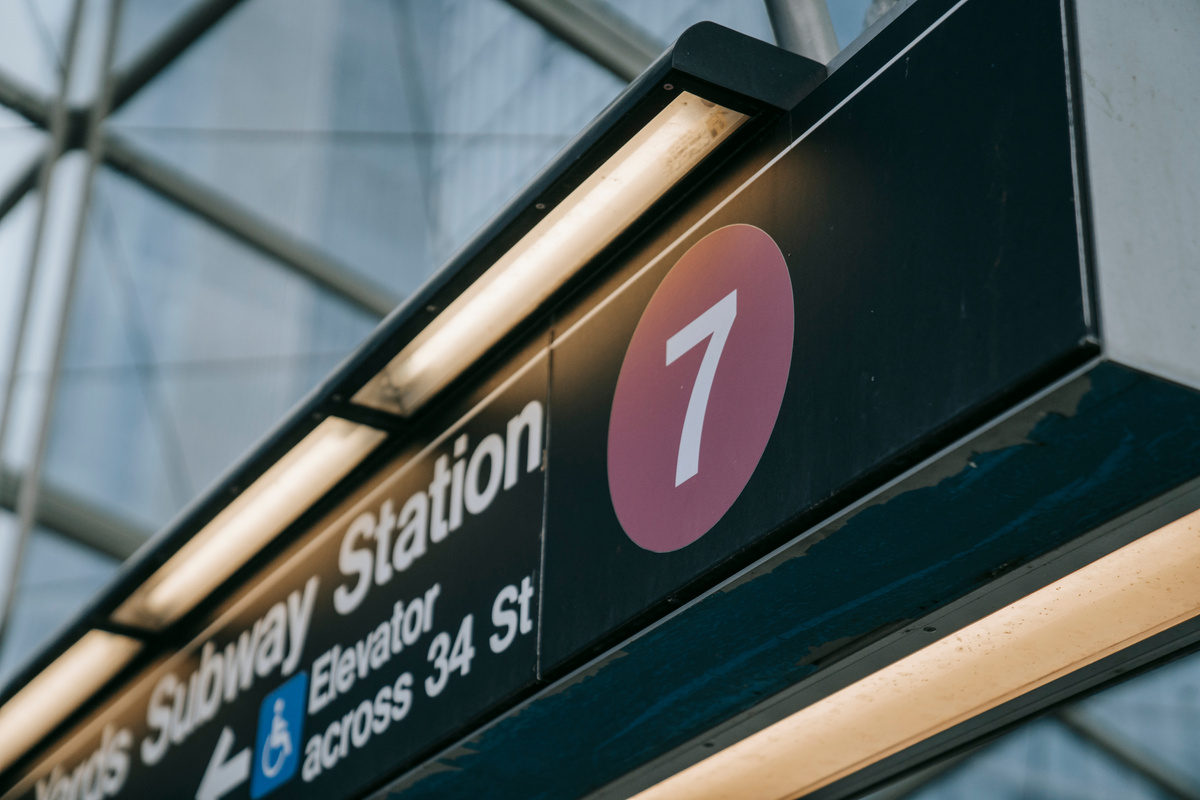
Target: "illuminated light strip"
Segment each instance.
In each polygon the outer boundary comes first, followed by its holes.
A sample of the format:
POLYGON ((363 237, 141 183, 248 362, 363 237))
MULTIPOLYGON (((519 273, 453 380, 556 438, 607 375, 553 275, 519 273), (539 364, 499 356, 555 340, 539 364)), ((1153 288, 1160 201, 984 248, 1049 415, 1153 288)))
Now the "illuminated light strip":
POLYGON ((459 374, 544 301, 749 118, 687 92, 682 92, 454 301, 353 398, 356 403, 409 415, 459 374))
POLYGON ((24 687, 0 709, 0 772, 4 771, 22 755, 65 719, 137 656, 143 646, 137 640, 92 629, 24 687))
POLYGON ((385 432, 333 417, 326 419, 205 526, 117 608, 112 617, 116 622, 158 630, 179 618, 221 584, 340 481, 385 439, 385 432))
POLYGON ((1200 512, 1194 512, 764 729, 636 795, 635 800, 778 800, 803 796, 948 729, 1200 614, 1200 512))

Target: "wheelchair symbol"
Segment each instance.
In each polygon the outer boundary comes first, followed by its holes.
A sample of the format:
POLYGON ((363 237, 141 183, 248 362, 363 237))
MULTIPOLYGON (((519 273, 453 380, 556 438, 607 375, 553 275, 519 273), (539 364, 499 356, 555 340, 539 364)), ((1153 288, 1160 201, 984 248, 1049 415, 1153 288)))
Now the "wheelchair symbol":
POLYGON ((300 672, 264 698, 259 708, 250 797, 257 800, 293 778, 299 766, 299 748, 302 743, 307 692, 307 673, 300 672))
POLYGON ((271 730, 265 746, 262 751, 262 761, 261 766, 263 774, 266 778, 275 778, 281 771, 288 757, 294 751, 287 721, 283 716, 285 708, 285 701, 280 698, 275 700, 274 707, 274 715, 271 726, 271 730))

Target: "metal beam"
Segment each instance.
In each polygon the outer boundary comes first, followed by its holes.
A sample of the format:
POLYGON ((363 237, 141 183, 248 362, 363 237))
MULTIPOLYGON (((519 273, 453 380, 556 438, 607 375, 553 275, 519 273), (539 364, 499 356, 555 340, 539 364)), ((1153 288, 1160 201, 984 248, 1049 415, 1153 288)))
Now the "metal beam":
POLYGON ((37 126, 44 128, 49 127, 50 113, 50 103, 31 89, 25 86, 17 79, 0 71, 0 105, 6 106, 37 126))
POLYGON ((1146 752, 1134 746, 1117 732, 1100 723, 1078 708, 1073 708, 1058 712, 1056 719, 1081 739, 1101 750, 1108 756, 1141 776, 1169 795, 1180 800, 1200 800, 1200 791, 1192 780, 1146 752))
MULTIPOLYGON (((110 104, 110 114, 126 103, 141 89, 171 64, 202 36, 217 24, 244 0, 206 0, 197 3, 174 25, 147 47, 126 67, 113 74, 113 94, 110 104)), ((39 127, 48 129, 51 125, 51 103, 13 77, 0 70, 0 104, 11 109, 39 127)), ((33 164, 0 198, 0 219, 19 202, 25 194, 36 186, 40 161, 33 164)), ((85 141, 89 112, 85 107, 67 111, 69 128, 64 137, 64 149, 82 147, 85 141)))
MULTIPOLYGON (((39 492, 37 524, 54 531, 73 541, 122 561, 128 558, 140 546, 150 538, 151 532, 67 491, 44 483, 39 492)), ((22 481, 22 476, 4 468, 0 473, 0 508, 10 511, 15 511, 22 481)))
MULTIPOLYGON (((115 112, 186 51, 193 44, 222 20, 244 0, 202 0, 189 9, 178 22, 148 46, 126 67, 113 73, 113 94, 108 114, 115 112)), ((51 125, 51 101, 39 95, 16 78, 0 70, 0 104, 11 109, 39 127, 48 129, 51 125)), ((66 150, 84 146, 90 113, 88 108, 75 108, 68 112, 70 127, 66 141, 66 150)))
POLYGON ((43 156, 33 157, 26 167, 0 196, 0 221, 4 218, 24 197, 38 185, 43 163, 43 156))
MULTIPOLYGON (((17 294, 20 298, 15 335, 11 338, 8 362, 8 377, 4 382, 3 403, 0 409, 0 453, 5 452, 8 433, 13 419, 14 395, 25 351, 24 343, 29 331, 35 284, 44 257, 43 246, 47 222, 51 209, 49 191, 55 167, 63 149, 69 123, 68 101, 73 79, 84 0, 74 0, 69 17, 60 85, 48 121, 50 135, 46 153, 41 160, 38 178, 40 192, 26 269, 22 277, 22 285, 17 294)), ((3 567, 4 582, 0 588, 0 647, 4 646, 10 626, 12 611, 28 538, 36 521, 37 490, 40 486, 40 472, 48 422, 54 403, 53 390, 49 390, 41 405, 37 439, 30 465, 24 468, 29 479, 22 481, 15 505, 18 521, 17 528, 4 544, 3 567)), ((56 378, 52 372, 50 383, 56 378)))
POLYGON ((978 749, 976 748, 952 757, 943 759, 906 776, 892 781, 882 788, 863 796, 863 800, 903 800, 914 796, 923 789, 957 767, 976 753, 978 749))
POLYGON ((665 50, 664 45, 605 4, 596 0, 507 0, 511 5, 524 13, 551 33, 592 59, 625 81, 631 81, 643 72, 647 66, 665 50))
POLYGON ((183 17, 137 56, 127 67, 116 71, 113 77, 114 86, 110 106, 110 113, 114 113, 188 49, 194 43, 223 19, 227 14, 238 6, 243 0, 201 0, 186 12, 183 17))
POLYGON ((765 0, 766 9, 777 44, 783 48, 827 65, 840 50, 826 0, 765 0))
POLYGON ((399 304, 401 298, 241 205, 143 152, 109 131, 105 136, 104 155, 106 163, 140 183, 160 196, 323 287, 352 304, 378 317, 383 317, 399 304))

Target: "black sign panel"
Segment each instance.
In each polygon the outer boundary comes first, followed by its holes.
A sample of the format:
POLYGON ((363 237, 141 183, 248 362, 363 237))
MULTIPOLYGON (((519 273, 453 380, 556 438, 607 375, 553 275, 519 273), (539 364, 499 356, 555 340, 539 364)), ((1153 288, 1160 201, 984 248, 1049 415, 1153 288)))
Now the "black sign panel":
MULTIPOLYGON (((600 290, 564 315, 555 333, 545 575, 543 670, 633 629, 691 581, 774 532, 794 536, 805 514, 936 433, 1073 350, 1088 333, 1074 192, 1067 92, 1058 3, 1023 5, 1019 32, 1000 47, 977 48, 978 31, 1013 31, 1012 11, 1002 3, 969 3, 955 13, 938 49, 913 48, 852 93, 741 191, 744 173, 714 187, 709 197, 673 218, 600 290), (718 483, 672 507, 693 478, 672 486, 689 410, 703 387, 703 363, 725 333, 710 323, 693 349, 673 361, 669 341, 736 289, 741 304, 747 275, 768 267, 749 245, 711 253, 726 266, 705 271, 689 265, 728 226, 753 226, 779 246, 791 277, 794 341, 771 340, 764 332, 736 347, 739 326, 757 326, 766 310, 739 307, 707 390, 714 399, 724 386, 730 408, 707 416, 699 440, 702 478, 705 447, 725 448, 722 437, 753 434, 737 414, 772 389, 769 365, 755 349, 791 347, 787 386, 769 442, 740 495, 713 526, 688 545, 664 552, 647 545, 619 507, 613 461, 621 382, 633 374, 641 394, 665 432, 641 428, 641 436, 661 439, 660 485, 634 505, 653 528, 672 528, 726 488, 718 483), (635 350, 655 346, 656 372, 636 363, 635 350), (668 325, 658 325, 664 299, 680 307, 668 325), (739 367, 754 357, 763 362, 757 375, 739 367), (684 270, 687 292, 666 285, 684 270), (644 509, 657 502, 672 512, 658 517, 644 509)), ((709 466, 723 475, 738 471, 732 456, 709 466)), ((645 460, 648 449, 627 437, 623 444, 645 460)))
POLYGON ((248 798, 331 798, 363 790, 536 680, 536 621, 538 617, 548 359, 544 351, 492 381, 495 390, 461 417, 430 421, 431 437, 412 445, 272 567, 267 577, 234 600, 183 650, 152 669, 59 752, 53 754, 9 796, 61 800, 111 797, 248 798))
MULTIPOLYGON (((763 140, 705 177, 707 183, 546 318, 523 353, 488 373, 472 399, 423 418, 415 441, 229 603, 180 651, 154 666, 45 759, 5 799, 93 800, 106 797, 317 798, 361 796, 526 693, 627 634, 884 480, 1081 356, 1092 331, 1082 275, 1061 23, 1057 2, 1023 5, 1019 17, 1001 0, 958 4, 935 34, 897 55, 849 61, 763 140)), ((882 535, 866 545, 877 563, 905 544, 882 535)), ((536 731, 545 742, 578 723, 564 699, 558 727, 536 731)), ((854 563, 837 562, 831 580, 853 587, 854 563)), ((509 729, 528 736, 529 715, 510 718, 509 729)), ((669 676, 655 675, 661 694, 673 692, 669 676)))

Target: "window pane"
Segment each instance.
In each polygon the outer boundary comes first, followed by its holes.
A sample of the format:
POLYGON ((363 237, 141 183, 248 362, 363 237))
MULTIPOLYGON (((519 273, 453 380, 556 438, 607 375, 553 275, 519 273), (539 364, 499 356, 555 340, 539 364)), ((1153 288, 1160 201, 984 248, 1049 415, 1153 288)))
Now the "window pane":
MULTIPOLYGON (((71 621, 88 600, 105 585, 115 572, 118 565, 116 561, 46 529, 37 528, 32 533, 26 547, 14 605, 0 655, 0 683, 6 681, 36 649, 53 639, 60 627, 71 621)), ((0 512, 0 526, 15 526, 15 519, 6 512, 0 512)))
POLYGON ((241 246, 115 173, 102 171, 98 176, 48 454, 46 481, 152 530, 159 527, 235 461, 371 331, 375 320, 335 299, 285 267, 241 246))
POLYGON ((412 291, 622 89, 621 82, 500 0, 459 0, 435 3, 377 0, 250 0, 118 114, 113 123, 119 133, 403 295, 412 291))
POLYGON ((665 47, 674 41, 687 28, 700 21, 712 21, 759 39, 770 42, 774 40, 766 10, 765 3, 740 0, 662 0, 652 3, 647 3, 641 0, 607 0, 608 4, 624 16, 658 39, 665 47))
POLYGON ((10 0, 0 3, 0 70, 26 86, 47 96, 56 92, 59 85, 59 71, 70 9, 71 0, 10 0))
POLYGON ((32 162, 45 147, 47 139, 44 133, 4 107, 0 106, 0 196, 6 194, 13 182, 26 172, 32 162))
MULTIPOLYGON (((17 325, 24 287, 34 224, 38 208, 38 194, 32 191, 0 221, 0 412, 2 412, 6 386, 10 375, 12 350, 17 332, 17 325)), ((0 465, 9 470, 21 462, 16 454, 24 451, 23 446, 29 438, 24 422, 29 421, 18 414, 17 409, 21 408, 21 385, 19 381, 15 391, 13 415, 0 465)), ((0 554, 5 552, 0 544, 0 554)))
MULTIPOLYGON (((907 800, 1053 800, 1169 800, 1172 796, 1160 790, 1101 751, 1078 738, 1066 727, 1050 719, 1030 724, 996 742, 911 794, 900 795, 907 800)), ((886 797, 895 800, 900 798, 886 789, 876 795, 867 795, 864 800, 886 797)))
POLYGON ((1098 695, 1082 704, 1082 710, 1095 722, 1106 726, 1143 752, 1152 754, 1178 773, 1190 779, 1200 794, 1200 655, 1192 655, 1098 695))
MULTIPOLYGON (((0 382, 7 380, 10 365, 9 357, 12 346, 20 304, 23 280, 28 267, 29 249, 37 206, 37 192, 31 192, 0 221, 0 382)), ((0 406, 4 396, 0 391, 0 406)))
MULTIPOLYGON (((864 30, 868 12, 872 4, 872 0, 827 0, 831 16, 840 46, 844 48, 860 35, 864 30)), ((875 3, 875 5, 890 7, 891 3, 886 1, 882 3, 875 3)))
POLYGON ((1192 793, 1200 794, 1200 654, 1193 654, 1099 693, 1066 710, 1071 726, 1053 717, 1028 724, 949 768, 934 766, 921 778, 906 779, 865 798, 870 800, 947 800, 962 797, 1002 800, 1021 798, 1151 798, 1176 796, 1157 787, 1143 775, 1134 774, 1125 763, 1130 758, 1144 770, 1175 786, 1189 786, 1192 793), (921 786, 906 793, 901 787, 921 786), (1074 728, 1088 733, 1086 738, 1074 728))
POLYGON ((188 10, 196 5, 199 0, 124 0, 115 61, 118 69, 124 68, 139 55, 160 36, 165 33, 186 14, 188 10))

